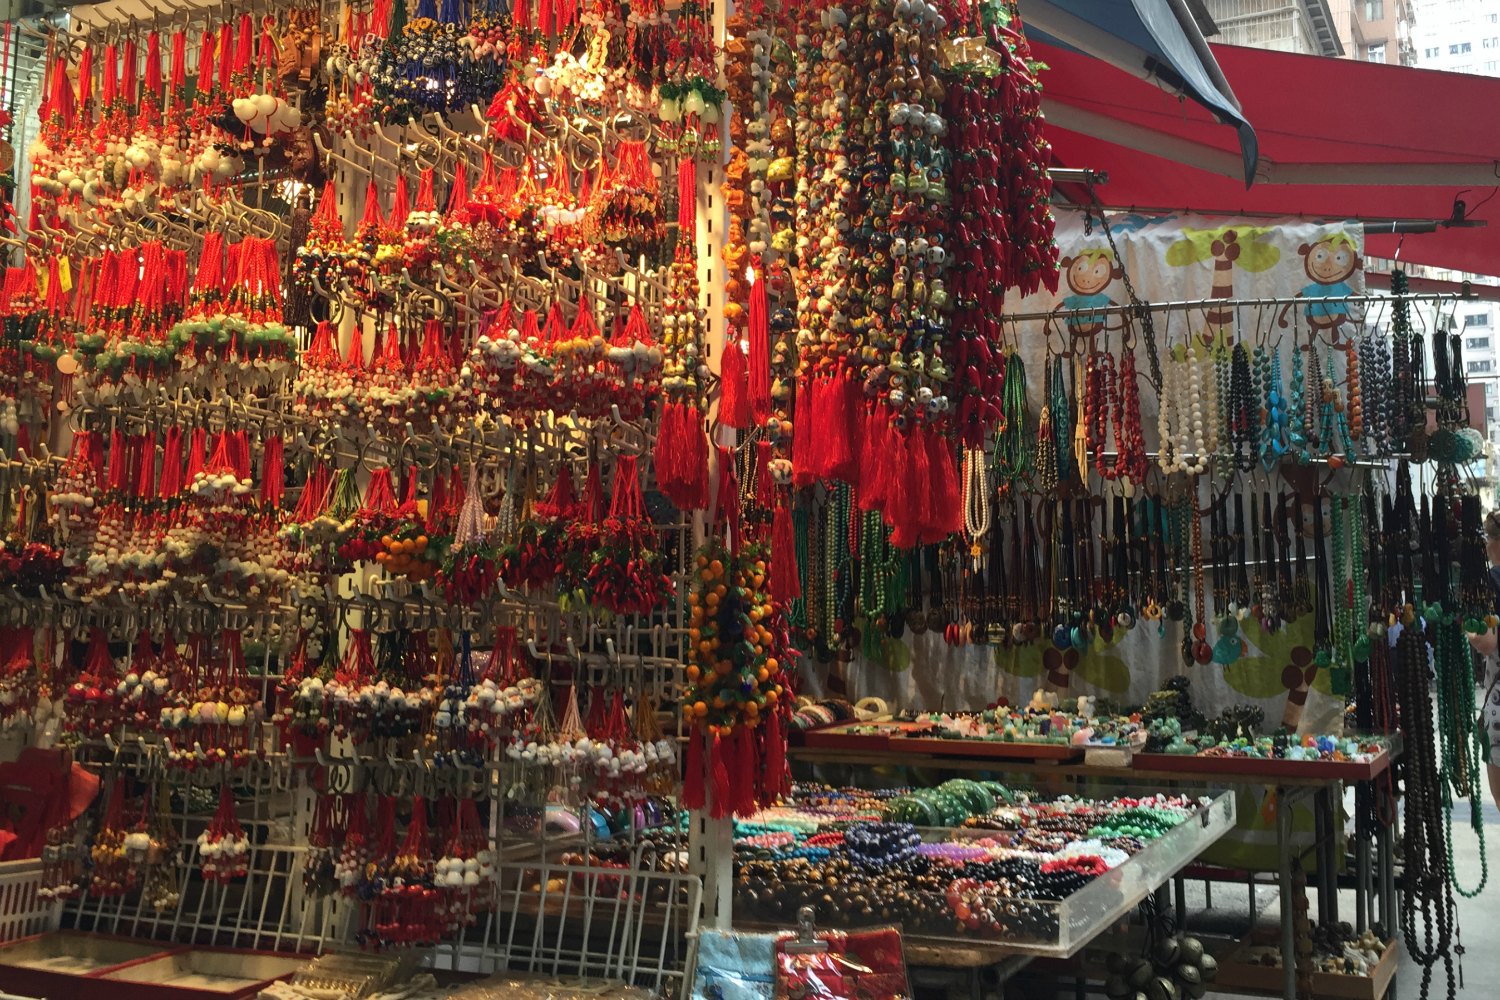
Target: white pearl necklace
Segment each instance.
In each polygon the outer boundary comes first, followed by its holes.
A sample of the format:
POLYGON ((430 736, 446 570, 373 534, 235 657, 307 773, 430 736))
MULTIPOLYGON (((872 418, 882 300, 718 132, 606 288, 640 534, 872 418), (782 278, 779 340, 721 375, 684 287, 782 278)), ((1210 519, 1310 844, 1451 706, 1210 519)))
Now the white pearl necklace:
POLYGON ((1218 446, 1217 409, 1217 387, 1211 361, 1195 357, 1190 350, 1184 359, 1171 358, 1163 368, 1163 381, 1158 414, 1159 449, 1158 464, 1163 473, 1184 472, 1197 476, 1205 471, 1218 446))
POLYGON ((987 477, 985 473, 985 456, 982 448, 965 448, 962 472, 962 488, 964 500, 964 517, 966 533, 977 560, 980 542, 987 534, 991 526, 991 512, 987 477))

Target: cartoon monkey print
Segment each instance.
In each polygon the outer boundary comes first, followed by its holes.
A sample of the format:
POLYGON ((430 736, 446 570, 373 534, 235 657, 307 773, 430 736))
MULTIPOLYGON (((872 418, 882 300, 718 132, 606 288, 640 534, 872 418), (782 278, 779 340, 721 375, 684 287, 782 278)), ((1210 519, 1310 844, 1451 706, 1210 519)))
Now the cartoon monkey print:
MULTIPOLYGON (((1304 312, 1313 334, 1328 333, 1330 344, 1339 345, 1338 330, 1349 318, 1349 303, 1344 300, 1356 293, 1348 281, 1361 267, 1363 263, 1351 238, 1341 231, 1328 235, 1311 244, 1303 244, 1298 249, 1307 277, 1313 282, 1298 291, 1297 298, 1309 300, 1304 312)), ((1285 328, 1292 305, 1288 304, 1282 310, 1278 326, 1285 328)))
POLYGON ((1123 270, 1114 259, 1112 251, 1100 247, 1080 251, 1077 255, 1064 258, 1059 262, 1071 294, 1061 298, 1057 311, 1070 310, 1075 312, 1065 321, 1074 337, 1091 337, 1106 329, 1108 314, 1077 311, 1117 305, 1105 292, 1111 283, 1123 276, 1123 270))

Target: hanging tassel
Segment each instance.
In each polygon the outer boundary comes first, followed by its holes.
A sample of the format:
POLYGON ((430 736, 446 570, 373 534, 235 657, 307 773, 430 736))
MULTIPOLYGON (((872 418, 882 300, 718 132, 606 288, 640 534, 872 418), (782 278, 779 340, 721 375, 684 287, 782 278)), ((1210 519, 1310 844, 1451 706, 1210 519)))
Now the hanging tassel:
POLYGON ((763 263, 756 259, 753 270, 754 278, 750 292, 748 315, 748 346, 747 365, 749 378, 748 397, 751 417, 758 428, 764 426, 771 416, 771 364, 769 340, 769 312, 763 263))
POLYGON ((393 205, 387 223, 389 229, 397 231, 404 230, 411 211, 406 175, 403 173, 398 176, 393 197, 393 205))
POLYGON ((701 726, 693 724, 685 761, 682 783, 682 805, 688 809, 701 810, 705 805, 704 746, 704 732, 701 726))
POLYGON ((756 454, 753 475, 756 493, 756 503, 764 510, 774 509, 775 504, 775 483, 770 470, 771 452, 771 442, 766 438, 760 438, 756 443, 756 454))
POLYGON ((232 90, 232 78, 235 67, 234 62, 235 43, 233 25, 227 20, 220 28, 218 52, 219 60, 218 68, 219 72, 218 87, 220 93, 226 96, 230 95, 232 90))
MULTIPOLYGON (((78 80, 77 107, 78 112, 85 117, 85 121, 91 121, 89 106, 93 99, 93 46, 86 46, 80 58, 77 70, 78 80)), ((66 82, 66 73, 62 78, 66 82)))
POLYGON ((853 446, 853 431, 858 410, 858 389, 848 371, 840 371, 826 388, 826 422, 818 430, 826 433, 825 477, 852 484, 858 482, 857 454, 853 446))
POLYGON ((757 811, 758 769, 758 759, 755 730, 751 726, 742 725, 737 728, 734 750, 735 801, 734 814, 746 819, 757 811))
POLYGON ((759 785, 759 804, 763 808, 774 806, 784 794, 786 777, 786 757, 787 741, 781 725, 781 711, 777 705, 771 705, 762 728, 762 742, 760 758, 762 763, 759 785))
POLYGON ((441 513, 447 505, 447 482, 445 477, 441 475, 434 475, 432 491, 429 498, 425 526, 427 532, 431 537, 439 534, 438 529, 441 523, 441 513))
POLYGON ((716 819, 723 819, 731 814, 733 807, 733 795, 726 758, 726 750, 722 736, 716 733, 713 737, 711 752, 712 790, 712 800, 710 804, 710 817, 716 819))
POLYGON ((793 485, 799 488, 809 486, 817 479, 811 468, 812 394, 813 377, 807 376, 799 380, 796 388, 793 415, 793 433, 791 455, 793 467, 793 485))
POLYGON ((927 462, 933 485, 929 527, 923 539, 924 543, 934 543, 960 531, 963 526, 962 499, 960 495, 955 456, 949 439, 934 428, 929 428, 927 440, 927 462))
POLYGON ((770 555, 770 592, 774 602, 784 604, 802 596, 799 569, 796 556, 795 530, 789 504, 784 501, 777 504, 773 520, 770 555))
POLYGON ((921 542, 924 529, 932 519, 932 488, 926 438, 931 429, 924 424, 908 435, 908 445, 905 468, 897 466, 893 472, 907 477, 911 487, 908 491, 908 506, 900 526, 893 524, 892 544, 902 547, 921 542), (904 545, 896 540, 898 529, 907 541, 904 545))
POLYGON ((888 436, 887 459, 883 473, 886 484, 886 495, 882 515, 883 521, 892 528, 891 544, 899 548, 909 548, 917 545, 918 539, 915 534, 908 536, 901 531, 908 518, 913 502, 911 492, 917 485, 903 473, 909 466, 913 435, 892 428, 888 436))
POLYGON ((189 443, 187 464, 185 473, 184 486, 191 486, 197 477, 204 471, 208 458, 206 429, 200 426, 194 428, 189 443))
POLYGON ((262 481, 261 500, 263 509, 274 510, 279 508, 284 490, 284 445, 282 437, 278 435, 267 439, 263 445, 261 472, 262 481))
POLYGON ((462 220, 467 212, 469 203, 469 195, 465 164, 461 159, 457 164, 453 184, 449 194, 446 212, 447 218, 462 220))
POLYGON ((745 429, 749 415, 746 394, 746 361, 736 337, 727 337, 721 364, 720 395, 718 418, 721 425, 737 430, 745 429))
POLYGON ((182 432, 178 426, 174 425, 168 428, 164 440, 161 475, 158 488, 160 496, 170 498, 181 492, 184 486, 183 473, 182 432))
POLYGON ((890 425, 878 408, 869 405, 865 410, 862 425, 858 508, 863 511, 879 510, 885 506, 889 487, 886 466, 890 444, 889 435, 890 425))

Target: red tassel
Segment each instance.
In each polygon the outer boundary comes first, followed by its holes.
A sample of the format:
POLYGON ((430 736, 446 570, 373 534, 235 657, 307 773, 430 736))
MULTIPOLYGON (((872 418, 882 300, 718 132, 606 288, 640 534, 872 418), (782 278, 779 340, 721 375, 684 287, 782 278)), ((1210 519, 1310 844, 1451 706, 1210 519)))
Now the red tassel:
POLYGON ((885 474, 885 463, 890 444, 889 439, 889 424, 879 410, 874 407, 866 407, 862 423, 860 470, 858 505, 862 512, 883 509, 886 501, 888 483, 885 474))
POLYGON ((719 419, 720 424, 737 430, 745 428, 748 422, 748 401, 746 397, 746 362, 736 337, 726 338, 726 344, 721 363, 719 419))
POLYGON ((899 548, 909 548, 917 545, 918 539, 915 533, 908 535, 903 529, 908 521, 913 501, 911 493, 916 484, 903 473, 910 463, 910 454, 912 447, 912 436, 892 429, 888 436, 887 459, 885 465, 886 496, 882 514, 884 522, 893 529, 890 539, 891 544, 899 548))
POLYGON ((198 473, 203 472, 207 461, 207 434, 206 429, 200 426, 193 429, 189 444, 187 464, 184 479, 184 486, 191 486, 198 473))
POLYGON ((436 535, 440 533, 438 529, 441 524, 441 512, 447 504, 448 495, 447 480, 443 475, 439 474, 434 476, 432 491, 429 500, 425 526, 429 535, 436 535))
POLYGON ((768 303, 762 263, 757 260, 754 268, 756 277, 751 287, 748 311, 748 350, 747 363, 749 379, 748 396, 751 417, 757 427, 764 426, 771 416, 771 395, 768 303))
POLYGON ((711 752, 712 790, 712 800, 710 804, 710 817, 716 819, 723 819, 730 815, 733 807, 733 795, 730 783, 730 777, 725 758, 726 752, 721 735, 714 734, 711 752))
POLYGON ((756 456, 753 476, 755 481, 756 493, 756 503, 764 510, 773 509, 775 502, 775 484, 770 470, 771 444, 767 438, 761 438, 756 443, 756 456))
POLYGON ((783 604, 801 596, 800 573, 796 558, 795 531, 792 515, 788 505, 784 502, 777 505, 773 521, 770 556, 770 591, 774 602, 783 604))
POLYGON ((763 764, 760 779, 760 803, 762 807, 773 807, 785 792, 787 740, 781 725, 781 713, 778 707, 767 713, 763 728, 761 758, 763 764))
MULTIPOLYGON (((907 477, 909 484, 909 504, 904 522, 900 527, 904 537, 909 537, 915 542, 923 541, 923 532, 932 519, 932 486, 926 439, 931 429, 924 425, 909 435, 905 470, 898 466, 893 472, 907 477)), ((893 544, 904 547, 894 541, 895 535, 893 530, 893 544)))
POLYGON ((733 751, 735 755, 735 815, 745 819, 757 811, 757 777, 759 756, 757 752, 756 735, 751 727, 742 725, 738 728, 733 751))
POLYGON ((856 421, 857 405, 854 382, 848 372, 840 372, 826 388, 826 432, 823 427, 818 428, 820 438, 826 436, 826 477, 848 483, 858 482, 857 453, 853 445, 853 429, 856 421))
POLYGON ((709 504, 708 483, 708 439, 703 427, 702 413, 696 404, 683 404, 681 417, 682 433, 681 449, 677 461, 679 471, 677 477, 680 484, 679 510, 705 510, 709 504))
POLYGON ((924 543, 935 543, 962 529, 962 502, 959 492, 955 455, 948 439, 935 429, 929 429, 927 436, 927 461, 933 487, 930 515, 923 539, 924 543))
POLYGON ((793 425, 792 456, 794 485, 800 488, 811 485, 817 478, 811 466, 813 390, 815 379, 808 377, 801 380, 796 389, 793 425))
POLYGON ((690 738, 684 768, 682 791, 682 805, 689 809, 701 809, 705 806, 704 764, 703 755, 704 733, 701 727, 694 724, 690 738))

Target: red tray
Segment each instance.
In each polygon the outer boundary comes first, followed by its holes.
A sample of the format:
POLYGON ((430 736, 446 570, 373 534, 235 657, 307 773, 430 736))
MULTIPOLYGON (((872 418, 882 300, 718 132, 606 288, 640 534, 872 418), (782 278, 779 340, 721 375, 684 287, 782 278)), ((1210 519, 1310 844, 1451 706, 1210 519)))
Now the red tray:
POLYGON ((887 741, 889 750, 900 752, 906 751, 953 757, 1002 759, 1032 761, 1040 760, 1063 761, 1079 759, 1084 755, 1084 748, 1065 744, 1036 743, 1016 741, 945 739, 918 736, 906 737, 892 735, 887 741))
POLYGON ((1139 753, 1134 756, 1133 768, 1149 771, 1247 777, 1316 779, 1350 781, 1369 781, 1390 767, 1391 753, 1383 751, 1366 762, 1307 761, 1238 757, 1213 757, 1152 753, 1139 753))

